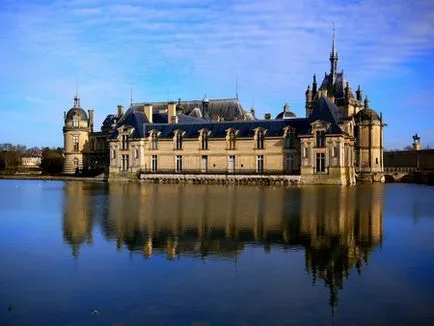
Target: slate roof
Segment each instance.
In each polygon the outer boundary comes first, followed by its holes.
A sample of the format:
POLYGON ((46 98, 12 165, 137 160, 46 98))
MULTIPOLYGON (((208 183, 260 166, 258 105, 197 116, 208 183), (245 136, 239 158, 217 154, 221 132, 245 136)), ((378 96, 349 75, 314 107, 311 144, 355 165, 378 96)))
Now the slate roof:
POLYGON ((340 111, 338 107, 326 97, 320 97, 315 103, 313 112, 309 119, 312 123, 317 120, 323 120, 332 123, 328 133, 335 134, 343 134, 343 132, 337 123, 340 121, 340 111))
MULTIPOLYGON (((209 99, 208 110, 210 116, 213 120, 217 120, 218 117, 222 118, 227 121, 238 120, 246 118, 245 112, 246 113, 241 104, 237 98, 231 98, 229 99, 209 99)), ((199 108, 203 113, 203 105, 202 100, 192 100, 190 101, 178 101, 177 104, 183 108, 184 114, 189 115, 195 108, 199 108)), ((152 104, 154 112, 157 111, 161 111, 167 109, 167 102, 146 102, 141 103, 133 103, 133 108, 142 108, 146 104, 152 104)))
POLYGON ((364 108, 357 113, 354 118, 357 121, 380 121, 380 118, 376 112, 372 109, 368 108, 364 108))
POLYGON ((290 126, 296 129, 297 133, 306 133, 310 126, 310 121, 307 119, 292 119, 290 120, 266 120, 244 121, 203 122, 191 124, 184 124, 180 123, 176 124, 145 124, 143 127, 144 131, 143 133, 147 135, 153 129, 161 132, 160 137, 163 138, 172 138, 175 130, 179 129, 185 132, 184 137, 187 138, 198 138, 200 129, 206 129, 211 132, 209 136, 211 138, 226 138, 226 129, 231 128, 238 130, 237 137, 254 137, 255 129, 261 127, 267 130, 266 136, 283 136, 283 127, 290 126))
POLYGON ((206 129, 211 132, 209 138, 222 138, 226 137, 226 129, 231 128, 238 130, 237 137, 253 137, 256 128, 263 128, 267 130, 266 136, 270 137, 277 136, 283 136, 283 130, 286 126, 290 126, 295 129, 297 134, 307 135, 311 132, 311 123, 317 120, 323 120, 328 122, 332 125, 328 132, 330 134, 344 134, 338 125, 339 117, 339 110, 336 105, 326 98, 322 96, 317 102, 313 114, 308 118, 279 119, 273 120, 245 120, 212 122, 182 114, 178 115, 178 123, 167 123, 167 114, 153 113, 153 123, 150 123, 143 112, 132 108, 128 109, 117 124, 114 131, 109 139, 115 139, 118 133, 117 129, 125 125, 135 128, 132 138, 146 138, 151 130, 156 130, 160 132, 160 138, 172 138, 176 129, 183 130, 185 138, 198 138, 200 129, 206 129))
MULTIPOLYGON (((332 82, 332 75, 330 74, 326 74, 323 80, 319 89, 320 90, 326 89, 330 92, 329 95, 332 95, 337 99, 345 98, 345 90, 347 83, 347 81, 345 80, 343 71, 339 73, 337 73, 336 79, 334 85, 332 82)), ((350 87, 350 92, 349 97, 351 98, 355 98, 353 92, 350 87)))
POLYGON ((78 115, 79 116, 81 120, 88 120, 88 117, 86 112, 80 107, 73 107, 67 112, 66 117, 67 120, 72 120, 74 115, 78 115))

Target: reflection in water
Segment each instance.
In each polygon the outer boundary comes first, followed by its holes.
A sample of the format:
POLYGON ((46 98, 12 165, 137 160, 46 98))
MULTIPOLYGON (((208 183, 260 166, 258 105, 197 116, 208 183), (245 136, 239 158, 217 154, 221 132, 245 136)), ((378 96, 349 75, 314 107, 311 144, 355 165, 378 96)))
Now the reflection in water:
MULTIPOLYGON (((260 187, 135 184, 109 184, 105 196, 108 202, 104 208, 100 224, 106 238, 115 242, 118 250, 125 246, 132 252, 140 252, 146 258, 156 255, 165 255, 169 260, 186 257, 235 259, 248 246, 263 246, 265 250, 304 250, 306 270, 311 274, 314 284, 319 278, 330 288, 330 304, 333 309, 338 303, 338 289, 342 289, 344 281, 354 268, 360 273, 362 265, 367 262, 370 254, 382 241, 384 185, 362 186, 352 188, 338 187, 266 188, 260 187)), ((71 246, 73 256, 78 255, 80 245, 86 242, 91 245, 95 206, 95 198, 86 184, 75 182, 65 184, 64 237, 71 246)))

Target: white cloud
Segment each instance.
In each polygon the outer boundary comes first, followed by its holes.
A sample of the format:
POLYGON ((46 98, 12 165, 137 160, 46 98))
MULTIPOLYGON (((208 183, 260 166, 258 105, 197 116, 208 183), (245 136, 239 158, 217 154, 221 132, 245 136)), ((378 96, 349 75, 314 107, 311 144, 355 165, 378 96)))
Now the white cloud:
POLYGON ((313 73, 317 73, 319 80, 328 68, 332 23, 336 24, 340 67, 344 68, 350 80, 370 87, 385 72, 395 70, 416 56, 424 55, 433 51, 434 29, 430 26, 434 18, 434 3, 430 1, 381 1, 369 0, 353 2, 317 0, 310 1, 258 0, 225 1, 173 0, 132 1, 126 2, 94 0, 57 1, 49 5, 8 2, 4 4, 8 10, 0 11, 0 16, 3 26, 0 39, 9 50, 0 54, 0 60, 7 65, 3 73, 14 81, 6 86, 9 93, 20 93, 24 88, 30 97, 56 101, 49 110, 49 114, 60 115, 73 94, 75 79, 79 80, 83 103, 90 103, 97 108, 97 118, 102 119, 104 114, 113 111, 118 101, 128 102, 130 81, 134 79, 136 86, 135 93, 151 100, 164 100, 168 87, 175 97, 199 97, 206 93, 212 96, 234 96, 235 76, 239 79, 241 99, 249 106, 254 93, 259 115, 269 110, 276 114, 286 100, 298 104, 297 114, 304 114, 303 104, 304 91, 313 73))

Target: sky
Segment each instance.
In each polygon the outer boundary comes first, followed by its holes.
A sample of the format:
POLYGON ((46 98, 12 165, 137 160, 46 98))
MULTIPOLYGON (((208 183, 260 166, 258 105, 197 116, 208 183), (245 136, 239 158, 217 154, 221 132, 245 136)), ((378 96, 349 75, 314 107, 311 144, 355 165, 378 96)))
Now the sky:
POLYGON ((264 113, 278 114, 287 101, 298 117, 305 117, 304 93, 315 72, 319 82, 330 69, 329 57, 334 23, 339 57, 338 70, 343 70, 354 91, 360 83, 364 94, 368 95, 371 105, 378 113, 382 112, 386 124, 385 149, 399 149, 411 144, 413 134, 418 133, 424 146, 434 147, 434 101, 431 97, 434 91, 434 1, 430 0, 309 0, 132 0, 128 1, 98 0, 0 0, 0 143, 8 142, 30 146, 63 146, 63 112, 72 107, 77 84, 82 108, 95 110, 95 126, 99 127, 107 114, 116 112, 117 104, 130 105, 131 89, 133 102, 200 99, 206 95, 210 98, 235 98, 237 83, 239 98, 244 108, 255 107, 257 117, 263 117, 264 113))

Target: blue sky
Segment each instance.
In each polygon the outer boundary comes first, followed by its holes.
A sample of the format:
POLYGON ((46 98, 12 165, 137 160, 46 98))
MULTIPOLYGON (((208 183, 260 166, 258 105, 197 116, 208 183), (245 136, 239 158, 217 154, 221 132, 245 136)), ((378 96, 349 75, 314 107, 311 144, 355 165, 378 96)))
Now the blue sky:
POLYGON ((434 0, 361 0, 357 1, 301 0, 146 0, 138 1, 84 0, 30 1, 0 0, 0 114, 0 142, 22 143, 28 146, 62 146, 63 112, 71 107, 77 79, 82 107, 95 109, 96 126, 100 126, 105 115, 116 111, 116 104, 129 105, 131 80, 133 84, 133 102, 200 98, 206 94, 211 98, 235 97, 235 82, 237 78, 239 97, 244 107, 249 108, 254 103, 258 117, 269 111, 275 116, 287 101, 298 116, 304 116, 304 93, 315 72, 320 82, 329 67, 328 59, 331 46, 332 27, 335 22, 339 57, 338 70, 343 69, 354 91, 359 83, 376 111, 382 112, 388 126, 385 131, 385 145, 388 149, 404 147, 412 142, 411 136, 418 131, 424 145, 434 146, 434 129, 432 124, 434 101, 431 96, 434 92, 434 0))

